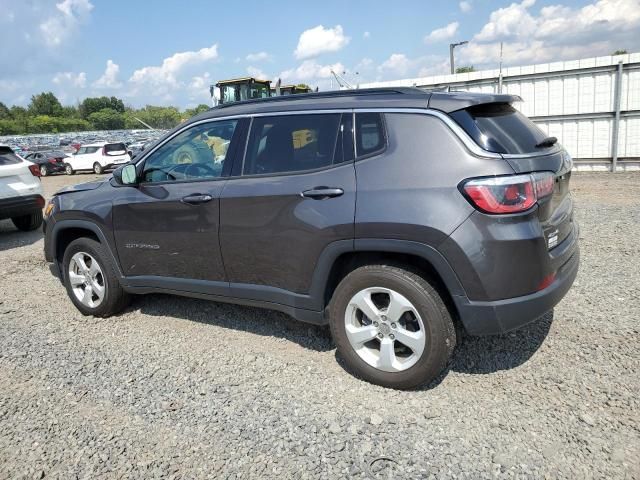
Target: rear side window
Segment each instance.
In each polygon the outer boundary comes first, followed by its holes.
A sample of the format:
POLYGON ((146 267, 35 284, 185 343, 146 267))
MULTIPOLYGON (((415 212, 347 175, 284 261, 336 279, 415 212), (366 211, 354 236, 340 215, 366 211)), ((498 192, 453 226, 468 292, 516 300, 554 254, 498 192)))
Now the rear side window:
POLYGON ((243 171, 243 175, 288 173, 323 168, 333 164, 340 124, 341 114, 303 114, 296 115, 265 117, 254 118, 251 129, 243 171))
POLYGON ((11 149, 7 147, 0 147, 0 166, 16 164, 22 163, 19 157, 13 153, 11 149))
POLYGON ((532 153, 541 150, 535 146, 547 138, 546 134, 530 120, 511 105, 506 103, 492 103, 477 105, 448 114, 472 137, 476 143, 484 149, 492 152, 510 154, 532 153))
POLYGON ((358 113, 356 116, 356 149, 358 157, 374 154, 384 149, 385 145, 384 129, 381 114, 377 113, 358 113))

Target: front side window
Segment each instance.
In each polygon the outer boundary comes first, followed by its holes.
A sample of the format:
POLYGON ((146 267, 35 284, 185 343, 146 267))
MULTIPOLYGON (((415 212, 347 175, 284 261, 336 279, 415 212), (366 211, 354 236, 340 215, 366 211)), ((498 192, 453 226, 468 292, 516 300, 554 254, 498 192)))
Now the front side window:
POLYGON ((252 124, 243 171, 244 175, 287 173, 316 169, 329 166, 333 163, 340 123, 341 114, 311 114, 307 115, 296 115, 265 117, 259 117, 254 119, 252 124))
POLYGON ((149 156, 145 161, 142 178, 144 182, 158 182, 177 181, 193 179, 213 179, 221 177, 227 155, 237 124, 237 120, 230 120, 201 124, 190 128, 172 138, 149 156))
POLYGON ((377 113, 356 113, 356 148, 358 157, 372 154, 381 151, 385 146, 385 141, 383 124, 381 114, 377 113))

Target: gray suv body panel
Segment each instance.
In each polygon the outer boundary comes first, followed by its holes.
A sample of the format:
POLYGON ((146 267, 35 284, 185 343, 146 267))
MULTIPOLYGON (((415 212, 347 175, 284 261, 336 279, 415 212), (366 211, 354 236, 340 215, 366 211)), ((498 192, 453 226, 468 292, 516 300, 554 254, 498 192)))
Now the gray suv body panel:
POLYGON ((387 147, 374 154, 322 169, 289 174, 241 175, 248 129, 244 129, 222 178, 210 181, 165 183, 156 185, 122 186, 113 181, 71 188, 55 196, 56 210, 45 222, 45 258, 59 266, 65 234, 85 229, 97 237, 110 251, 125 290, 135 293, 162 292, 277 309, 306 322, 323 324, 332 269, 340 256, 372 252, 409 255, 430 265, 450 297, 458 315, 468 331, 475 334, 504 332, 533 320, 560 300, 574 280, 579 261, 577 225, 573 224, 571 198, 560 194, 521 214, 494 216, 478 212, 460 192, 460 184, 471 177, 495 177, 542 170, 552 171, 562 180, 557 189, 567 188, 571 166, 560 152, 543 155, 502 155, 481 150, 444 112, 484 102, 511 102, 515 97, 460 94, 433 94, 413 89, 343 92, 332 95, 302 95, 296 98, 243 102, 207 111, 173 130, 134 161, 140 168, 155 149, 191 126, 218 119, 323 112, 383 112, 387 147), (300 193, 317 188, 341 189, 341 195, 329 198, 306 198, 300 193), (179 199, 194 193, 211 195, 207 205, 184 205, 179 199), (553 284, 539 291, 539 283, 551 270, 559 273, 553 284), (562 236, 560 243, 549 251, 546 241, 550 231, 562 236), (441 111, 426 110, 427 104, 441 111))

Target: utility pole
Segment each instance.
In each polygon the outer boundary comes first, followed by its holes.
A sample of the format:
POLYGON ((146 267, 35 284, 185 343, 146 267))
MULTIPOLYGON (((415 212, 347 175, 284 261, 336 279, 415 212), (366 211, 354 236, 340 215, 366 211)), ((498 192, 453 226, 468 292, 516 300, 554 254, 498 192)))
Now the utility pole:
POLYGON ((498 93, 502 93, 503 81, 502 71, 503 55, 503 42, 500 42, 500 54, 499 71, 498 92, 498 93))
POLYGON ((450 62, 451 74, 455 74, 454 55, 454 50, 456 47, 468 44, 468 41, 461 41, 463 42, 453 43, 449 45, 450 53, 450 62))

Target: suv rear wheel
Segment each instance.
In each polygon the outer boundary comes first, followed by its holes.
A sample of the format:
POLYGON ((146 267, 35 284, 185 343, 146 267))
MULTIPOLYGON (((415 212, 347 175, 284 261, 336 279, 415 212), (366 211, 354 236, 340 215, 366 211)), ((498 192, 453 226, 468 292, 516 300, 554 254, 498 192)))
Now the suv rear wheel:
POLYGON ((103 167, 97 162, 95 162, 93 166, 94 173, 97 174, 102 174, 103 172, 103 167))
POLYGON ((71 242, 65 251, 63 261, 64 282, 69 296, 74 304, 83 315, 91 315, 101 317, 107 317, 120 311, 126 307, 129 302, 129 296, 121 287, 111 262, 104 247, 94 240, 87 238, 81 238, 71 242))
POLYGON ((330 305, 330 327, 339 353, 349 368, 358 376, 372 383, 391 388, 406 389, 430 382, 443 371, 456 344, 456 334, 452 319, 443 301, 435 290, 425 279, 414 273, 399 267, 384 265, 369 265, 357 269, 347 275, 338 285, 330 305))
POLYGON ((48 175, 49 173, 49 171, 47 165, 43 165, 45 164, 41 165, 39 171, 40 169, 40 175, 43 176, 43 177, 48 175))
POLYGON ((65 171, 67 175, 73 175, 75 172, 70 164, 66 164, 65 167, 65 171))

